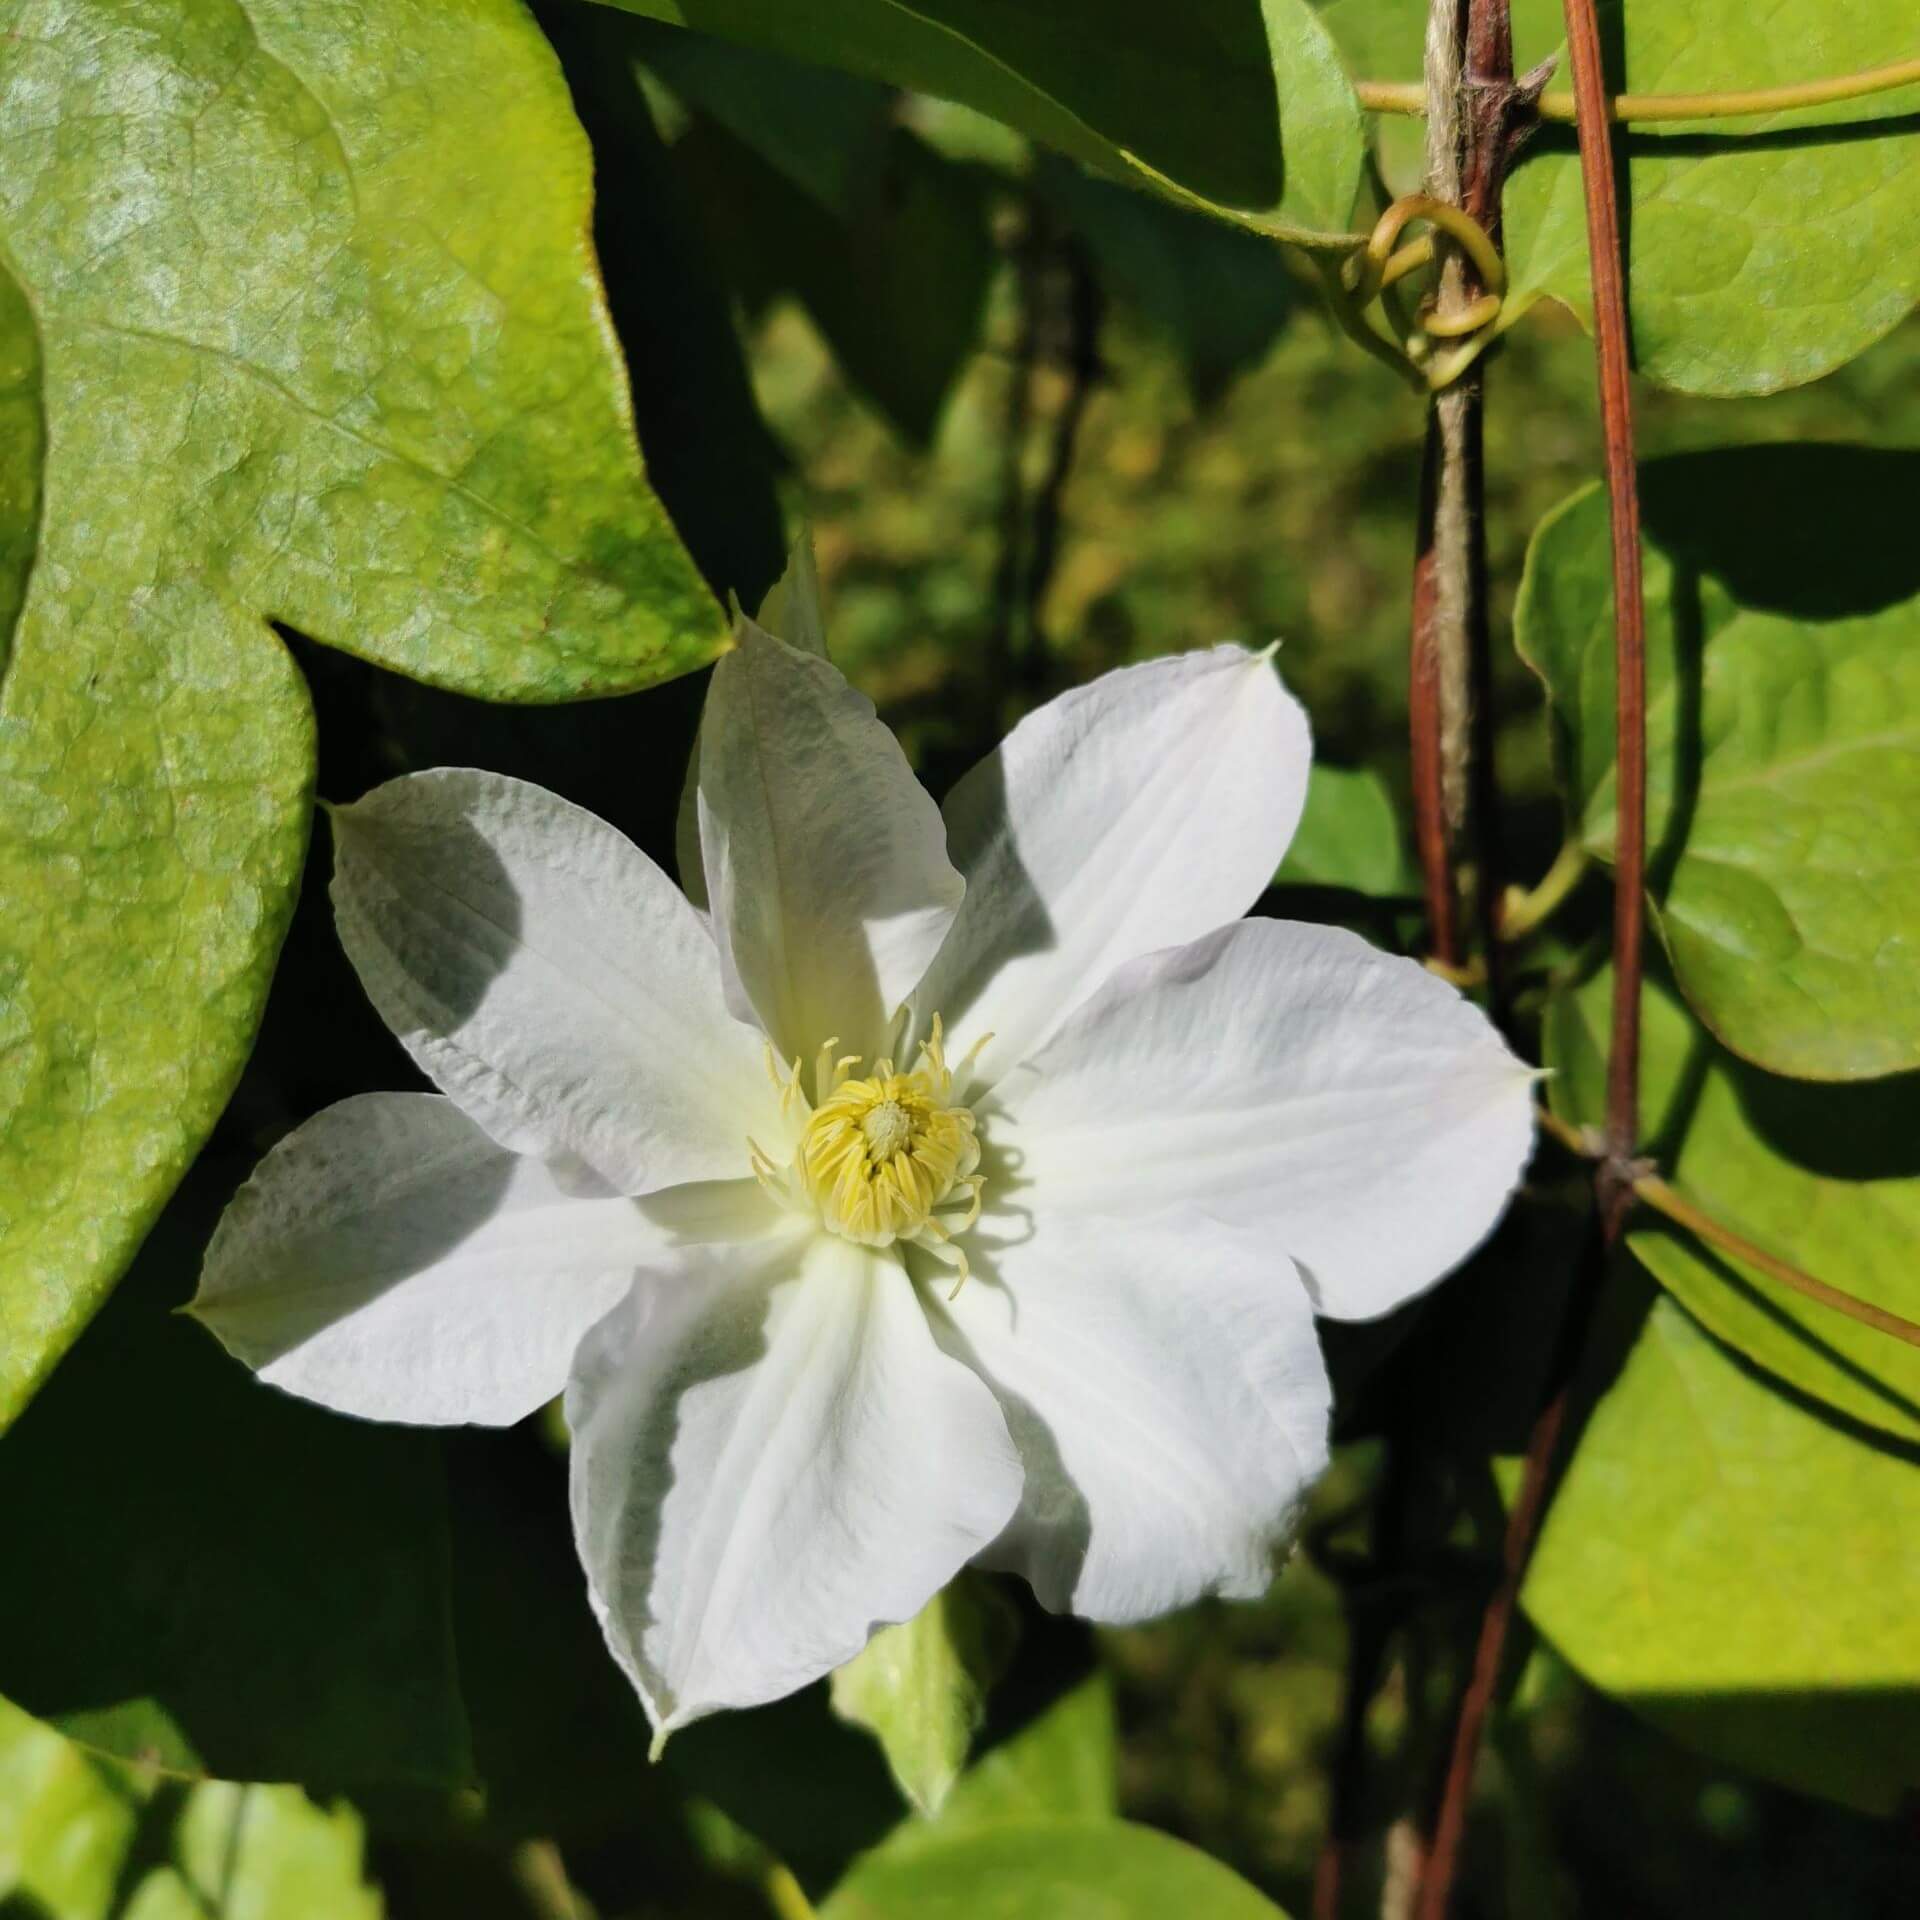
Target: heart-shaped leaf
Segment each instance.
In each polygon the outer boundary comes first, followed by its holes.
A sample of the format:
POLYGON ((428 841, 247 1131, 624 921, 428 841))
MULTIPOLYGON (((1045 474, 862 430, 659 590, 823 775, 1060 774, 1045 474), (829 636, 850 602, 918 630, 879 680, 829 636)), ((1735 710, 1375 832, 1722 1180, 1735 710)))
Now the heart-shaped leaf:
MULTIPOLYGON (((1920 1067, 1920 553, 1909 528, 1920 455, 1808 444, 1705 453, 1650 463, 1641 472, 1647 536, 1649 838, 1659 929, 1685 997, 1727 1046, 1772 1070, 1815 1079, 1861 1079, 1920 1067)), ((1576 833, 1589 850, 1610 859, 1615 836, 1613 677, 1606 499, 1591 487, 1551 514, 1533 536, 1516 614, 1518 644, 1549 687, 1576 833)))
POLYGON ((1745 1369, 1669 1300, 1658 1300, 1620 1376, 1597 1405, 1550 1510, 1523 1596, 1533 1621, 1585 1677, 1687 1743, 1760 1774, 1873 1812, 1888 1813, 1920 1782, 1920 1629, 1910 1601, 1920 1576, 1920 1481, 1913 1450, 1817 1415, 1745 1369))
POLYGON ((434 7, 370 0, 349 15, 284 0, 78 0, 60 6, 17 0, 0 43, 0 648, 0 894, 11 906, 0 940, 0 1422, 10 1419, 110 1286, 223 1104, 247 1053, 301 866, 314 776, 313 727, 301 679, 267 617, 434 684, 495 699, 554 700, 633 689, 709 659, 724 624, 645 482, 588 239, 590 160, 550 51, 514 0, 434 7))

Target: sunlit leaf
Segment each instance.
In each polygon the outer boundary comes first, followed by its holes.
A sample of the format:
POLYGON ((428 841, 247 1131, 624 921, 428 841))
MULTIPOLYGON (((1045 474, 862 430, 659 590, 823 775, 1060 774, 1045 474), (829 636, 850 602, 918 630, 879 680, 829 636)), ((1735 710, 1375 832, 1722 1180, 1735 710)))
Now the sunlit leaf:
MULTIPOLYGON (((1821 1086, 1767 1074, 1719 1048, 1657 984, 1643 996, 1641 1045, 1642 1137, 1688 1200, 1756 1245, 1859 1298, 1920 1321, 1920 1077, 1907 1074, 1864 1086, 1821 1086)), ((1920 1350, 1819 1304, 1749 1264, 1716 1251, 1649 1212, 1627 1239, 1632 1252, 1712 1332, 1776 1375, 1848 1415, 1910 1441, 1920 1441, 1920 1350)), ((1580 988, 1555 993, 1543 1024, 1549 1095, 1557 1112, 1579 1124, 1598 1124, 1604 1109, 1604 1049, 1612 976, 1603 972, 1580 988)))
MULTIPOLYGON (((1920 257, 1910 239, 1920 215, 1920 85, 1792 114, 1637 125, 1618 136, 1627 160, 1628 283, 1634 360, 1640 372, 1666 386, 1705 396, 1764 393, 1816 379, 1882 338, 1920 302, 1920 257)), ((1644 94, 1744 90, 1839 76, 1913 57, 1915 20, 1904 0, 1783 0, 1767 9, 1763 33, 1747 0, 1691 0, 1683 7, 1646 0, 1599 0, 1602 39, 1613 48, 1609 84, 1644 94)), ((1550 295, 1592 322, 1584 204, 1571 130, 1555 127, 1533 141, 1506 194, 1505 239, 1516 305, 1550 295)))
MULTIPOLYGON (((1728 1047, 1773 1070, 1816 1079, 1860 1079, 1920 1067, 1920 554, 1909 529, 1920 455, 1807 445, 1707 453, 1651 463, 1642 472, 1647 533, 1649 840, 1659 930, 1684 995, 1728 1047)), ((1611 859, 1617 822, 1606 501, 1591 487, 1551 514, 1534 535, 1516 616, 1519 646, 1547 682, 1576 830, 1589 850, 1611 859)))
POLYGON ((1229 1869, 1196 1850, 1152 1829, 1116 1821, 1055 1820, 1004 1824, 959 1832, 898 1852, 880 1850, 857 1865, 821 1909, 821 1920, 1072 1920, 1161 1920, 1169 1914, 1207 1915, 1207 1920, 1281 1920, 1280 1909, 1229 1869))
POLYGON ((721 640, 721 619, 645 482, 587 235, 590 160, 550 51, 514 0, 437 7, 371 0, 351 14, 278 0, 151 0, 133 12, 104 0, 14 0, 0 16, 0 391, 7 492, 0 504, 0 611, 12 612, 0 701, 0 899, 24 904, 0 934, 0 1421, 13 1415, 110 1286, 232 1088, 256 1022, 305 847, 315 752, 305 689, 265 616, 437 684, 498 699, 553 700, 634 688, 702 663, 721 640))
POLYGON ((345 1805, 323 1810, 294 1787, 205 1783, 190 1788, 100 1760, 0 1700, 0 1910, 46 1920, 102 1920, 122 1913, 143 1920, 208 1920, 208 1916, 258 1915, 270 1920, 379 1920, 383 1903, 362 1878, 362 1823, 345 1805))
POLYGON ((1658 1301, 1620 1376, 1597 1405, 1550 1511, 1524 1594, 1531 1618, 1584 1677, 1689 1744, 1767 1777, 1874 1812, 1889 1813, 1920 1781, 1920 1630, 1910 1600, 1920 1576, 1920 1478, 1914 1450, 1812 1412, 1733 1359, 1671 1301, 1658 1301))

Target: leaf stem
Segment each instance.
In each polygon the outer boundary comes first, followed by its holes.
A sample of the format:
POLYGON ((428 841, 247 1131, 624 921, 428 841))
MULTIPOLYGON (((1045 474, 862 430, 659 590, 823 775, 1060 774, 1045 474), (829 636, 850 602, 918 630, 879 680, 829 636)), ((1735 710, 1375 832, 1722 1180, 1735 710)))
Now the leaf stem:
POLYGON ((1499 937, 1511 945, 1528 937, 1549 919, 1579 883, 1590 867, 1590 855, 1576 840, 1564 843, 1545 875, 1532 889, 1508 888, 1499 913, 1499 937))
POLYGON ((1906 1343, 1920 1348, 1920 1325, 1860 1299, 1801 1270, 1740 1235, 1695 1206, 1658 1175, 1646 1173, 1632 1182, 1635 1196, 1699 1238, 1794 1291, 1856 1321, 1906 1343))
POLYGON ((792 1871, 782 1863, 774 1863, 765 1873, 763 1887, 768 1903, 778 1920, 817 1920, 817 1912, 792 1871))
MULTIPOLYGON (((1681 94, 1625 93, 1602 98, 1602 116, 1619 124, 1763 116, 1851 100, 1920 83, 1920 57, 1876 68, 1779 87, 1681 94)), ((1354 88, 1362 108, 1372 112, 1416 116, 1426 113, 1425 88, 1417 83, 1357 81, 1354 88)), ((1578 115, 1576 91, 1546 91, 1539 98, 1536 111, 1542 120, 1574 124, 1578 115)))
MULTIPOLYGON (((1657 1173, 1643 1169, 1630 1181, 1633 1195, 1698 1238, 1796 1292, 1859 1323, 1911 1345, 1920 1346, 1920 1325, 1827 1283, 1788 1262, 1730 1228, 1685 1197, 1657 1173)), ((1574 1153, 1591 1160, 1603 1157, 1605 1149, 1593 1132, 1574 1126, 1544 1107, 1535 1111, 1541 1129, 1574 1153)))

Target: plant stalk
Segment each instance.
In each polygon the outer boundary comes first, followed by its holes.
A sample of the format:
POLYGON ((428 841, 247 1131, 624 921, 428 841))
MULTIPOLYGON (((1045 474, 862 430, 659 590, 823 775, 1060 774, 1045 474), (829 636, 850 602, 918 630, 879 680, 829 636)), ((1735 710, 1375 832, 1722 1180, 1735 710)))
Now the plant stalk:
POLYGON ((1632 1199, 1638 1104, 1639 1034, 1645 871, 1645 629, 1621 233, 1595 0, 1563 0, 1574 89, 1593 288, 1597 368, 1612 534, 1619 812, 1613 924, 1614 992, 1608 1064, 1605 1153, 1595 1176, 1601 1243, 1580 1277, 1562 1334, 1558 1386, 1533 1424, 1523 1478, 1504 1536, 1500 1577, 1483 1615, 1469 1680, 1462 1696, 1450 1758, 1416 1908, 1417 1920, 1444 1920, 1451 1907, 1477 1756, 1495 1698, 1524 1577, 1547 1507, 1567 1411, 1570 1381, 1598 1290, 1604 1250, 1618 1244, 1632 1199))

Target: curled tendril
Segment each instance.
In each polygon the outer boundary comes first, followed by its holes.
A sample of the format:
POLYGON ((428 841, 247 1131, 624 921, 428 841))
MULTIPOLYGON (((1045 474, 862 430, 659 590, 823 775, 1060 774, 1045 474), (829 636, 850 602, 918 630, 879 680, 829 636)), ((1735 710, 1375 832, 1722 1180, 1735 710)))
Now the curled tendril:
POLYGON ((1403 349, 1430 389, 1438 391, 1460 377, 1501 331, 1507 285, 1505 264, 1487 231, 1461 208, 1427 195, 1414 193, 1395 200, 1380 216, 1367 240, 1345 263, 1339 275, 1344 292, 1362 308, 1407 276, 1433 263, 1438 249, 1432 234, 1400 245, 1405 228, 1419 221, 1456 242, 1470 261, 1485 290, 1461 309, 1442 313, 1428 300, 1418 315, 1418 332, 1403 341, 1403 349))

